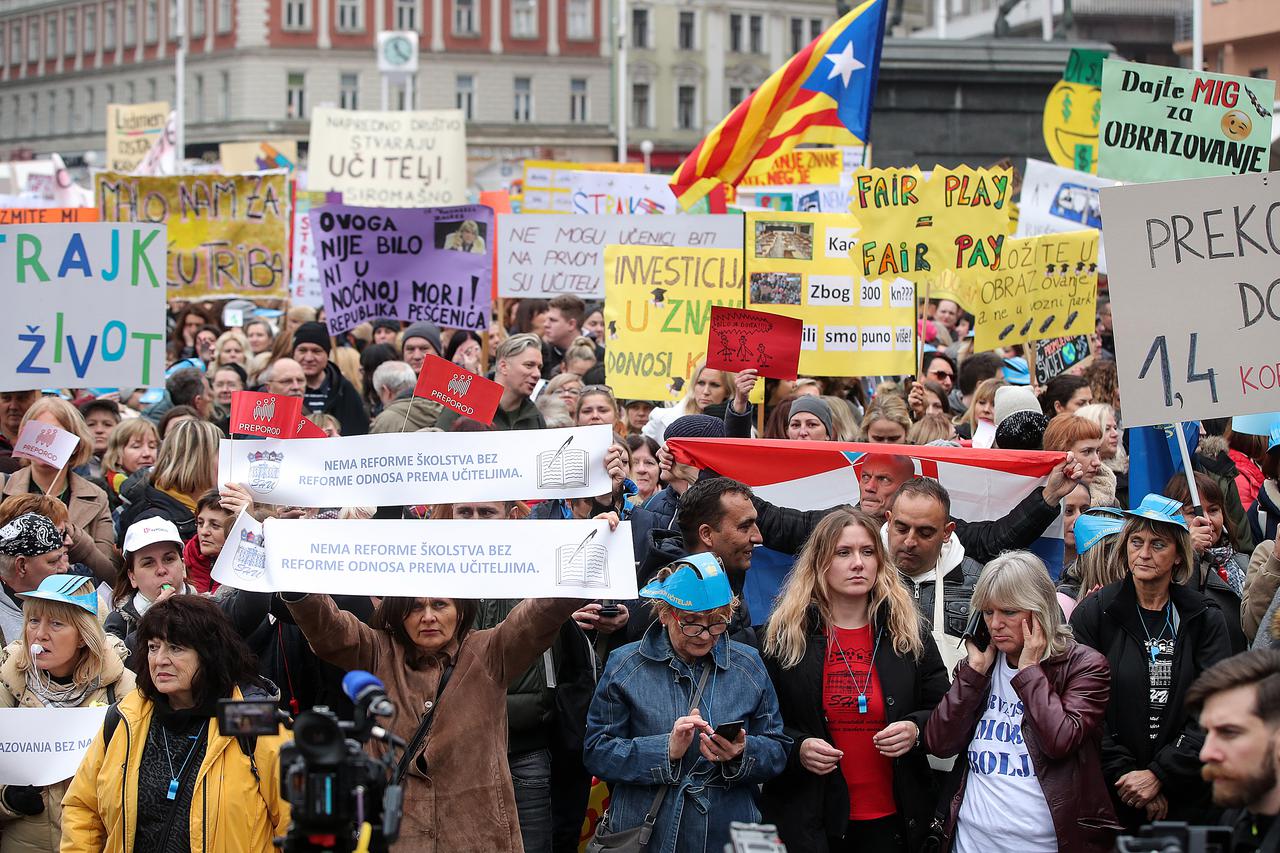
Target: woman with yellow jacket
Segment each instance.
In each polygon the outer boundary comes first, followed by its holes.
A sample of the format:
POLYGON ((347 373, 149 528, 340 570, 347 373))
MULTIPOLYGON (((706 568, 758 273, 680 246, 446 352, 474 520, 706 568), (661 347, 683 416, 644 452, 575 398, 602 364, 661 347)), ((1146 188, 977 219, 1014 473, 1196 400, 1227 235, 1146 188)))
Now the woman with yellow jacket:
POLYGON ((251 654, 215 603, 197 595, 178 595, 152 606, 142 618, 137 633, 139 653, 147 654, 135 691, 118 704, 118 713, 108 712, 103 731, 93 740, 63 802, 62 851, 106 850, 145 853, 265 853, 272 850, 272 837, 286 833, 290 811, 280 788, 279 735, 242 740, 219 732, 216 717, 217 701, 222 698, 269 699, 275 687, 256 675, 251 654))

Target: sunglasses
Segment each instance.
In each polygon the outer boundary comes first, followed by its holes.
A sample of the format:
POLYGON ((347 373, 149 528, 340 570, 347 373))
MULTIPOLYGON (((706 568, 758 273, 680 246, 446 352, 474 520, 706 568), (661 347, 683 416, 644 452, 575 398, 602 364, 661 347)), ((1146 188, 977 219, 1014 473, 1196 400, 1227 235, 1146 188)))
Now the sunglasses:
POLYGON ((717 637, 725 633, 731 623, 728 621, 720 621, 707 625, 681 621, 679 624, 682 634, 687 637, 694 638, 706 633, 713 637, 717 637))

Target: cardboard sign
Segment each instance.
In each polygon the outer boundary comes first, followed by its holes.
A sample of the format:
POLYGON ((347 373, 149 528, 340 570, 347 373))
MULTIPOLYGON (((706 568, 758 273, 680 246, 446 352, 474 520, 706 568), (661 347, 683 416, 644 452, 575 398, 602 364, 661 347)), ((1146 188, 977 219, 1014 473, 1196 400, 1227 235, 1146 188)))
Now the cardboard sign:
POLYGON ((839 184, 846 173, 844 166, 845 160, 839 148, 795 149, 784 154, 764 158, 754 161, 738 185, 739 190, 755 187, 777 187, 801 184, 839 184))
POLYGON ((38 224, 47 224, 77 222, 98 222, 98 211, 94 208, 76 208, 0 208, 0 226, 38 224))
POLYGON ((742 308, 743 273, 741 251, 609 245, 605 250, 606 381, 620 399, 675 400, 685 395, 692 369, 707 353, 707 334, 713 305, 742 308))
POLYGON ((1053 378, 1082 363, 1090 354, 1090 339, 1088 335, 1081 335, 1038 341, 1035 347, 1035 379, 1037 384, 1043 385, 1053 378))
POLYGON ((1280 384, 1274 345, 1280 328, 1276 261, 1280 238, 1280 221, 1274 216, 1280 173, 1274 173, 1120 186, 1101 190, 1110 258, 1111 304, 1115 331, 1116 359, 1127 427, 1280 411, 1280 384))
POLYGON ((151 102, 142 104, 108 104, 106 120, 107 128, 105 168, 109 171, 132 173, 144 159, 163 135, 171 112, 168 102, 151 102))
POLYGON ((219 158, 223 174, 229 174, 280 169, 292 170, 298 160, 296 139, 271 139, 260 142, 234 143, 220 143, 219 148, 219 158))
POLYGON ((20 226, 0 229, 0 290, 4 296, 4 311, 0 319, 0 338, 10 343, 0 349, 0 388, 11 390, 99 387, 151 387, 163 384, 165 361, 165 288, 163 284, 165 233, 164 226, 101 223, 20 226))
POLYGON ((413 396, 435 401, 466 417, 487 425, 491 425, 504 389, 501 385, 438 356, 428 355, 420 372, 413 396))
POLYGON ((167 299, 280 298, 288 297, 287 236, 289 221, 289 196, 285 175, 190 175, 175 177, 134 177, 106 171, 95 176, 95 199, 102 221, 167 224, 168 253, 166 269, 167 299))
POLYGON ((419 208, 464 204, 467 200, 467 165, 464 115, 461 110, 410 111, 358 111, 315 107, 311 113, 308 188, 313 191, 339 191, 347 204, 374 207, 404 207, 419 208))
POLYGON ((337 336, 362 322, 384 317, 411 323, 427 319, 442 327, 480 331, 487 329, 491 310, 492 210, 479 205, 422 209, 386 209, 330 205, 311 210, 311 224, 317 245, 317 262, 323 286, 326 325, 337 336))
POLYGON ((1101 125, 1098 175, 1127 182, 1142 182, 1264 172, 1268 169, 1275 81, 1111 60, 1103 66, 1101 125))
POLYGON ((560 215, 523 213, 498 216, 500 260, 498 267, 498 291, 500 296, 523 298, 549 298, 562 293, 571 293, 585 299, 604 299, 605 291, 603 276, 605 247, 613 244, 742 250, 742 221, 738 216, 718 215, 579 215, 569 218, 560 215))
POLYGON ((523 174, 521 211, 525 213, 566 214, 572 212, 572 173, 586 171, 618 172, 638 174, 644 171, 643 163, 620 163, 612 162, 596 163, 525 160, 523 164, 523 174))
POLYGON ((302 398, 298 397, 246 391, 233 392, 230 414, 229 433, 233 435, 245 435, 272 438, 294 438, 298 433, 298 423, 301 418, 302 398))
POLYGON ((777 213, 754 212, 746 214, 746 307, 800 319, 804 326, 798 370, 806 375, 855 376, 912 372, 915 356, 915 286, 905 278, 858 275, 862 245, 857 220, 849 214, 777 213))
POLYGON ((74 776, 86 751, 102 728, 107 705, 101 704, 85 707, 58 708, 46 707, 0 708, 0 785, 31 786, 42 787, 65 781, 74 776))
POLYGON ((798 319, 757 311, 716 306, 712 308, 707 353, 707 367, 733 372, 754 368, 764 377, 793 380, 797 377, 804 323, 798 319))
MULTIPOLYGON (((1015 236, 1027 237, 1074 231, 1084 228, 1101 228, 1101 208, 1098 190, 1103 187, 1116 185, 1114 181, 1033 159, 1028 157, 1019 198, 1019 214, 1015 236)), ((1098 253, 1098 271, 1103 274, 1107 272, 1104 243, 1100 238, 1098 253)))
POLYGON ((62 469, 71 458, 80 440, 77 435, 50 424, 31 419, 22 430, 12 452, 12 456, 32 459, 58 469, 62 469))

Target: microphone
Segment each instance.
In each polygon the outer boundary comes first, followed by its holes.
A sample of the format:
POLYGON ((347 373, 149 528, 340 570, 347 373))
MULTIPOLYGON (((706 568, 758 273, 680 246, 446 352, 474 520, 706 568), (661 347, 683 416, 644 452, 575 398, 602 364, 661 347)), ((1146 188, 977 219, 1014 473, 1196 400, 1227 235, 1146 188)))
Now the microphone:
POLYGON ((30 656, 34 658, 45 652, 44 646, 34 642, 29 648, 30 656))
POLYGON ((390 716, 394 714, 394 706, 386 695, 384 686, 380 679, 367 671, 354 670, 347 673, 342 680, 342 688, 346 696, 357 706, 367 707, 367 713, 374 716, 390 716))

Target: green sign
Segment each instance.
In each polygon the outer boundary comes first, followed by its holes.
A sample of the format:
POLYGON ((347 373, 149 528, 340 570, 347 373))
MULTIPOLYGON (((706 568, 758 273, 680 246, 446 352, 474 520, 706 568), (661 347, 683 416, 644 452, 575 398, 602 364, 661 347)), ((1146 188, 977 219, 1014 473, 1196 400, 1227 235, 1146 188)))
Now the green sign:
POLYGON ((1102 98, 1097 175, 1126 182, 1144 182, 1264 172, 1268 169, 1275 81, 1126 62, 1106 60, 1102 72, 1102 98))
POLYGON ((1104 51, 1081 49, 1072 49, 1064 71, 1063 79, 1071 83, 1078 83, 1091 86, 1101 86, 1103 64, 1108 52, 1104 51))

